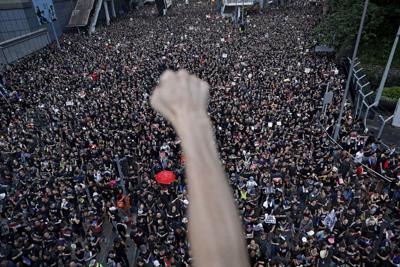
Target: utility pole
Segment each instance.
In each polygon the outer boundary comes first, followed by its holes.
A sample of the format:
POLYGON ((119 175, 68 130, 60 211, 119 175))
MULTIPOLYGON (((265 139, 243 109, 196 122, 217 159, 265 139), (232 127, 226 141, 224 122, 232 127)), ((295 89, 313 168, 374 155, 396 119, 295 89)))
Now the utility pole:
POLYGON ((397 103, 396 109, 394 114, 393 117, 392 125, 395 127, 400 127, 400 98, 397 103))
POLYGON ((341 123, 343 116, 344 108, 346 101, 349 88, 351 79, 352 79, 353 72, 355 61, 357 54, 360 41, 364 23, 368 6, 369 0, 365 0, 364 7, 358 32, 356 40, 355 48, 354 49, 349 72, 343 97, 340 110, 339 116, 336 123, 334 135, 334 140, 337 141, 340 131, 341 123))
POLYGON ((378 106, 380 101, 381 97, 384 87, 391 65, 397 46, 400 34, 400 26, 399 26, 392 48, 391 52, 388 59, 384 72, 381 80, 380 85, 377 91, 374 103, 375 106, 378 106))
POLYGON ((245 16, 244 7, 244 0, 242 0, 242 22, 241 22, 243 26, 244 24, 244 14, 245 16))
POLYGON ((369 112, 372 107, 378 106, 380 101, 381 97, 386 81, 390 68, 395 52, 397 45, 400 33, 400 26, 393 44, 392 49, 387 62, 381 81, 379 88, 378 88, 374 102, 372 104, 368 105, 366 111, 364 115, 364 119, 363 119, 365 127, 367 127, 367 120, 369 112))

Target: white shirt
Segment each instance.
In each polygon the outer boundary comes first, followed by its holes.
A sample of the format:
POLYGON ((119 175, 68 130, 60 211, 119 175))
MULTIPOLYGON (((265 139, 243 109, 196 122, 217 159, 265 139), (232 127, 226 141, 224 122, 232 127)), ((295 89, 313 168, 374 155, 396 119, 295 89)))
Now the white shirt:
POLYGON ((364 156, 364 153, 362 151, 358 151, 355 156, 355 162, 357 163, 361 163, 364 156))
POLYGON ((250 189, 251 189, 257 186, 257 183, 254 181, 249 180, 246 184, 246 187, 250 189))

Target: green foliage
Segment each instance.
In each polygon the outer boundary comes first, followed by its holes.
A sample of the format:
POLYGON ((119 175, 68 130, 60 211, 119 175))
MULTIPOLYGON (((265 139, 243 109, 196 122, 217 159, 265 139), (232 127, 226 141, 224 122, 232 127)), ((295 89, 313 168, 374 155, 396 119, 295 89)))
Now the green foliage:
POLYGON ((357 1, 347 0, 330 0, 329 4, 330 10, 329 14, 325 17, 321 23, 316 27, 315 32, 321 39, 322 43, 324 43, 338 47, 348 38, 354 39, 356 35, 357 29, 356 21, 360 19, 362 11, 362 4, 358 3, 354 3, 357 1))
MULTIPOLYGON (((363 66, 374 65, 386 66, 387 61, 391 51, 393 43, 393 39, 391 43, 387 42, 381 42, 378 40, 367 44, 361 44, 358 56, 363 66)), ((392 62, 392 68, 400 68, 400 45, 399 43, 392 62)))
POLYGON ((384 88, 382 95, 395 100, 400 99, 400 86, 396 87, 394 87, 384 88))
MULTIPOLYGON (((315 29, 315 33, 321 42, 338 48, 344 44, 353 44, 357 33, 363 9, 364 0, 329 0, 329 13, 315 29)), ((367 47, 372 44, 391 45, 394 39, 397 29, 400 24, 400 0, 371 0, 368 7, 366 19, 362 36, 362 43, 363 47, 367 47)))

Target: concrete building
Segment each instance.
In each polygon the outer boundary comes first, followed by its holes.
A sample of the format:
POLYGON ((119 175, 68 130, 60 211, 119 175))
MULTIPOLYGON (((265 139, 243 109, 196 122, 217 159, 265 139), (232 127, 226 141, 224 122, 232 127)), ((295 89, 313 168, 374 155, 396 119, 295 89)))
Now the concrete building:
MULTIPOLYGON (((48 44, 56 39, 50 25, 40 25, 36 15, 32 4, 32 0, 0 0, 0 72, 5 65, 13 62, 48 45, 48 44)), ((54 22, 55 32, 59 38, 66 29, 72 13, 78 1, 82 2, 87 0, 53 0, 57 20, 54 22)), ((127 11, 127 0, 114 0, 117 16, 127 11)), ((107 19, 104 11, 102 7, 97 13, 96 22, 98 17, 100 21, 107 19)), ((103 2, 102 0, 96 0, 96 3, 103 2)), ((110 0, 104 0, 110 5, 110 0)), ((109 24, 109 16, 108 21, 109 24)))
MULTIPOLYGON (((6 64, 12 63, 16 60, 48 45, 54 38, 49 25, 39 25, 35 12, 34 12, 31 0, 0 0, 0 68, 6 64)), ((57 21, 54 24, 57 35, 61 35, 68 21, 75 4, 75 0, 53 0, 57 17, 57 21)))

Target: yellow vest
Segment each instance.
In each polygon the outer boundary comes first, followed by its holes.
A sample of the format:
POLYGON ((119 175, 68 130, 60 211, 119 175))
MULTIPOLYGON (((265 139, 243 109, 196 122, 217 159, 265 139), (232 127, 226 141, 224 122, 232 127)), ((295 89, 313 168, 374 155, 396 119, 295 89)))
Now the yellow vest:
POLYGON ((241 199, 246 200, 247 200, 247 191, 241 191, 241 199))

